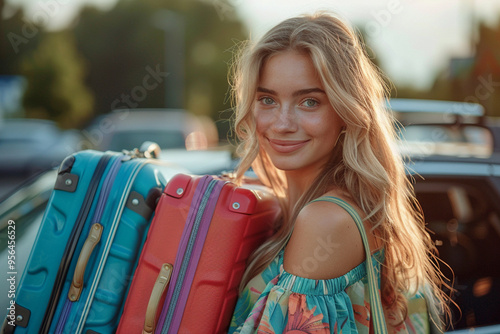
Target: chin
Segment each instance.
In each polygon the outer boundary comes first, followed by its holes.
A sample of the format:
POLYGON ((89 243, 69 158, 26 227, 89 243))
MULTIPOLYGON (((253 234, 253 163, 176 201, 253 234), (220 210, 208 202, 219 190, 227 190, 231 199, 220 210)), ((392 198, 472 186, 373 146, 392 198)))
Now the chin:
POLYGON ((280 170, 285 171, 293 171, 301 168, 304 167, 303 165, 299 163, 295 163, 288 161, 278 161, 271 159, 272 162, 275 167, 280 170))

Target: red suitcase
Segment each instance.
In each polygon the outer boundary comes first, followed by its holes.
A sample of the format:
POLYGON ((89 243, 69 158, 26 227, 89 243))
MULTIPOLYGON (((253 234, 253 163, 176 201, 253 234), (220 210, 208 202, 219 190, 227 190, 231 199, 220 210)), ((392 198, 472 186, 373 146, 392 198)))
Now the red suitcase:
POLYGON ((249 254, 272 233, 272 227, 280 212, 278 202, 266 187, 256 185, 236 186, 232 183, 208 176, 191 176, 180 174, 170 180, 166 187, 158 204, 128 295, 117 333, 152 333, 157 322, 156 333, 225 333, 228 329, 238 293, 238 288, 249 254), (167 292, 162 292, 172 273, 167 292), (148 318, 146 322, 146 312, 148 308, 148 318), (173 268, 166 264, 173 264, 173 268))

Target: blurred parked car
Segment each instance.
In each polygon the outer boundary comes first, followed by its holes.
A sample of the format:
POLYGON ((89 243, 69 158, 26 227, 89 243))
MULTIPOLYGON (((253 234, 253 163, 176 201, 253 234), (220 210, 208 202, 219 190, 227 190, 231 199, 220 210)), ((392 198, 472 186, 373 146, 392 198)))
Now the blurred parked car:
POLYGON ((46 120, 30 119, 5 119, 0 122, 0 198, 32 175, 54 168, 67 156, 76 151, 80 150, 82 141, 78 130, 62 130, 58 128, 54 122, 46 120))
POLYGON ((89 128, 83 131, 83 135, 91 146, 99 150, 109 150, 118 151, 132 147, 137 147, 145 141, 154 141, 163 149, 184 149, 189 150, 204 149, 217 144, 217 131, 214 125, 204 118, 192 114, 184 110, 178 109, 119 109, 96 119, 89 128))
MULTIPOLYGON (((29 179, 21 186, 12 192, 9 197, 0 202, 0 258, 4 259, 0 264, 0 278, 4 283, 9 277, 8 273, 10 272, 7 259, 9 255, 7 226, 10 219, 15 222, 15 266, 17 274, 17 283, 19 283, 21 276, 28 259, 42 219, 44 211, 56 180, 57 172, 54 168, 35 176, 29 179)), ((0 306, 4 311, 9 305, 9 286, 6 284, 0 284, 0 306)), ((5 316, 5 312, 2 310, 1 317, 5 316)))
POLYGON ((78 131, 74 130, 70 130, 64 131, 59 129, 54 122, 46 120, 30 119, 6 119, 0 122, 0 158, 0 174, 20 174, 31 175, 35 173, 56 167, 65 157, 81 148, 81 138, 78 131))
POLYGON ((404 126, 401 130, 401 139, 397 146, 406 158, 408 173, 414 182, 416 196, 423 210, 425 221, 441 257, 451 268, 441 265, 443 272, 450 278, 454 275, 454 281, 450 282, 455 290, 453 298, 460 308, 462 313, 452 306, 454 326, 456 333, 500 333, 500 157, 496 130, 485 121, 483 108, 479 105, 454 102, 415 100, 394 100, 389 103, 395 110, 399 119, 404 126))
POLYGON ((186 168, 195 174, 214 172, 229 168, 231 161, 231 153, 228 149, 218 147, 218 134, 215 125, 209 118, 196 116, 184 110, 178 109, 121 109, 100 117, 94 121, 90 127, 82 132, 88 147, 103 151, 109 150, 119 151, 133 147, 138 147, 145 141, 151 141, 157 143, 162 150, 160 159, 176 163, 186 168))

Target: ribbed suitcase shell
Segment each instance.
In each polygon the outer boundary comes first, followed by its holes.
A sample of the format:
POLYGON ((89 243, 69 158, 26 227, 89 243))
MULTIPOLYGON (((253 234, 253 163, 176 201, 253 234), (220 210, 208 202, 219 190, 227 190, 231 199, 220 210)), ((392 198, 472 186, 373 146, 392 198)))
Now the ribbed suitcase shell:
MULTIPOLYGON (((126 292, 149 225, 150 219, 130 209, 127 203, 132 192, 142 201, 146 200, 149 191, 155 187, 163 189, 167 180, 180 171, 180 169, 160 165, 151 160, 133 158, 122 162, 112 186, 100 223, 104 226, 102 237, 92 253, 85 271, 83 290, 79 300, 72 305, 72 310, 64 327, 60 331, 64 333, 77 333, 92 330, 101 333, 113 333, 116 329, 126 292), (124 188, 132 174, 136 177, 130 185, 130 192, 124 192, 124 188), (96 275, 96 266, 101 263, 100 275, 96 275), (117 223, 112 231, 109 226, 114 219, 117 223), (102 258, 104 248, 108 248, 107 255, 102 258), (116 210, 120 205, 123 211, 116 210)), ((42 324, 63 255, 65 249, 82 206, 86 199, 88 187, 98 164, 104 153, 90 150, 76 153, 70 173, 78 176, 78 184, 74 192, 55 189, 51 196, 27 264, 19 285, 15 303, 31 310, 28 325, 24 327, 18 324, 15 328, 15 333, 33 333, 38 332, 42 324)), ((60 317, 63 301, 67 299, 68 292, 80 251, 89 232, 92 218, 96 210, 97 199, 102 191, 103 184, 108 176, 111 166, 116 159, 122 159, 124 155, 108 152, 111 156, 96 192, 78 240, 50 328, 50 333, 54 332, 60 317)))
MULTIPOLYGON (((272 233, 272 228, 280 212, 278 201, 266 187, 252 185, 238 187, 228 182, 222 189, 215 210, 196 271, 178 333, 223 333, 227 332, 238 294, 238 287, 245 268, 248 255, 272 233)), ((131 285, 117 333, 141 333, 144 323, 146 309, 153 286, 163 263, 170 263, 174 264, 179 244, 193 196, 193 192, 200 180, 200 176, 190 176, 181 174, 174 177, 167 185, 158 205, 131 285)), ((157 321, 165 296, 165 292, 158 309, 157 321)))

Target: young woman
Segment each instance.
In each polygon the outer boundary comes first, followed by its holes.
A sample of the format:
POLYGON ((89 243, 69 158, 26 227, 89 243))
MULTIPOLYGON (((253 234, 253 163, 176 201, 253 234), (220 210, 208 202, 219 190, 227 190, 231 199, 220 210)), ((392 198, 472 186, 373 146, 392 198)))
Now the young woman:
POLYGON ((272 28, 258 43, 246 47, 235 64, 233 89, 236 106, 235 130, 241 141, 239 149, 242 159, 236 176, 240 180, 251 165, 262 182, 273 189, 282 202, 283 216, 276 228, 276 233, 253 254, 243 278, 242 289, 232 321, 230 333, 279 333, 292 331, 308 333, 369 333, 372 326, 365 249, 355 218, 360 215, 367 237, 367 241, 389 332, 406 333, 423 333, 429 330, 429 311, 446 312, 445 296, 440 290, 443 280, 435 265, 434 247, 426 231, 401 159, 392 144, 395 136, 394 126, 389 113, 384 107, 385 88, 378 72, 368 58, 358 38, 348 26, 335 16, 320 14, 289 19, 272 28), (408 312, 409 302, 413 312, 408 312))

